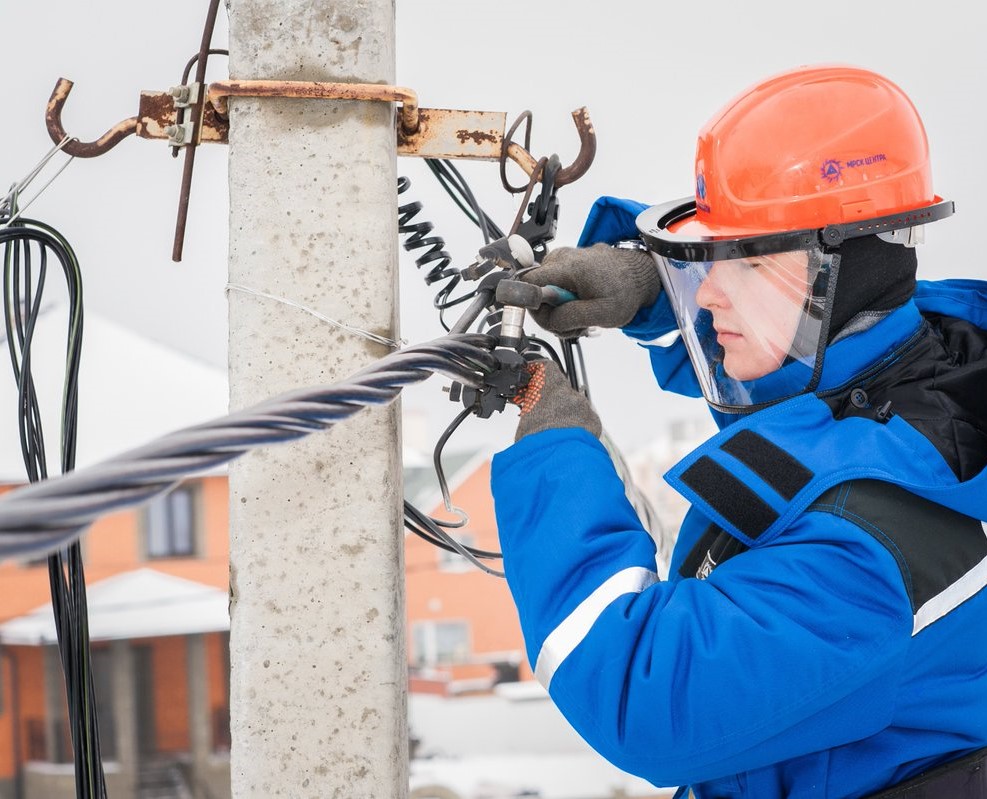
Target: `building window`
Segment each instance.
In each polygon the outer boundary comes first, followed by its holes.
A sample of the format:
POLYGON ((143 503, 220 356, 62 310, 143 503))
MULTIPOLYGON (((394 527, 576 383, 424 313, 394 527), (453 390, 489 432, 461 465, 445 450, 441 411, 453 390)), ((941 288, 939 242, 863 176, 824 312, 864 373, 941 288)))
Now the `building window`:
POLYGON ((187 557, 195 555, 195 490, 188 486, 180 486, 167 494, 151 501, 146 507, 145 516, 146 553, 148 558, 187 557))
MULTIPOLYGON (((440 571, 451 572, 461 572, 472 571, 474 567, 467 559, 457 552, 443 549, 438 549, 439 555, 439 567, 440 571)), ((455 530, 450 533, 460 543, 465 547, 475 547, 476 543, 474 534, 466 533, 457 535, 455 530)))
POLYGON ((413 628, 413 641, 415 656, 415 664, 419 666, 428 666, 447 665, 464 662, 468 658, 470 651, 470 631, 468 621, 430 621, 416 623, 413 628))

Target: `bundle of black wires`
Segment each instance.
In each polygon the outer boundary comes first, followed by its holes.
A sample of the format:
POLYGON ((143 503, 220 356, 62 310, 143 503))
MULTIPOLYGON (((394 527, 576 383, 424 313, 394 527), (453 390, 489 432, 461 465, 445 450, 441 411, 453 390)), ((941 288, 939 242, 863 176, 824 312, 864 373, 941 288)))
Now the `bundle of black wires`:
POLYGON ((491 240, 504 237, 505 233, 501 230, 487 213, 481 208, 465 178, 453 164, 445 160, 433 159, 426 159, 426 164, 443 188, 463 212, 480 230, 485 244, 489 244, 491 240))
MULTIPOLYGON (((476 297, 476 290, 452 298, 452 291, 461 281, 460 270, 451 266, 451 258, 445 249, 445 240, 434 232, 434 225, 427 221, 413 221, 422 210, 421 202, 412 202, 399 206, 399 232, 407 237, 404 247, 410 252, 421 249, 426 251, 416 259, 417 267, 426 269, 426 283, 430 285, 441 280, 446 281, 433 303, 440 312, 440 321, 445 329, 450 330, 442 315, 445 310, 476 297)), ((489 567, 481 561, 501 559, 501 553, 468 547, 448 533, 446 529, 463 527, 467 520, 464 513, 463 520, 452 522, 429 516, 406 500, 404 506, 404 522, 406 529, 441 549, 457 553, 483 571, 503 578, 503 572, 489 567)), ((426 165, 455 204, 480 231, 484 245, 505 236, 504 232, 481 206, 463 174, 449 161, 426 158, 426 165)), ((451 505, 448 487, 441 460, 442 450, 452 434, 472 412, 467 408, 459 414, 446 429, 438 441, 433 452, 433 462, 446 510, 462 513, 451 505)), ((529 337, 529 346, 553 358, 561 368, 562 362, 551 346, 541 338, 529 337)), ((493 311, 482 319, 481 326, 492 327, 500 322, 501 311, 493 311)), ((411 186, 408 178, 400 178, 398 192, 403 193, 411 186)))
MULTIPOLYGON (((39 221, 18 218, 15 203, 7 207, 8 216, 0 216, 0 244, 3 254, 3 305, 6 340, 18 392, 18 420, 20 444, 29 481, 33 483, 49 477, 41 408, 33 372, 32 347, 42 311, 42 302, 50 262, 60 267, 65 279, 68 296, 67 342, 61 417, 60 468, 62 474, 75 468, 76 453, 79 367, 83 327, 82 281, 79 263, 67 240, 53 228, 39 221)), ((102 767, 89 636, 85 579, 80 544, 77 540, 66 548, 48 556, 50 586, 61 661, 64 673, 76 777, 76 794, 79 799, 102 799, 107 795, 102 767)))

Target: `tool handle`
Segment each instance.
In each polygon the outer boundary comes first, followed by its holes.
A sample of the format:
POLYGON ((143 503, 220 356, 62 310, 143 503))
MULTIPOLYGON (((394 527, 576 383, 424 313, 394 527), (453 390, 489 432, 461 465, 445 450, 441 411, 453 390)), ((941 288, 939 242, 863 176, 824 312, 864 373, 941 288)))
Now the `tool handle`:
POLYGON ((542 287, 517 279, 503 279, 496 285, 496 300, 504 305, 530 309, 536 309, 545 304, 556 306, 577 299, 576 295, 569 291, 553 285, 542 287))
POLYGON ((548 285, 541 288, 541 294, 542 303, 553 306, 557 306, 577 299, 577 296, 572 292, 554 285, 548 285))

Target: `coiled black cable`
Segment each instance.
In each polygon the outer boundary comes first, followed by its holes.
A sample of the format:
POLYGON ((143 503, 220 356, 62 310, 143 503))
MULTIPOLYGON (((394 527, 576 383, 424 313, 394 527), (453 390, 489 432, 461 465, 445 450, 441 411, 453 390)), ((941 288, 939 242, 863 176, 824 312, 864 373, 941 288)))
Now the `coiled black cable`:
MULTIPOLYGON (((440 311, 440 321, 446 330, 450 330, 444 319, 443 310, 478 296, 475 290, 451 300, 452 292, 462 279, 461 271, 450 266, 452 260, 446 249, 445 239, 434 233, 434 226, 428 221, 412 222, 424 208, 419 201, 399 205, 399 234, 407 236, 403 246, 407 251, 426 250, 416 260, 417 268, 426 270, 425 279, 427 285, 447 279, 433 303, 440 311)), ((441 459, 442 450, 451 435, 473 410, 467 408, 457 416, 440 437, 433 451, 433 462, 446 509, 462 515, 463 521, 449 522, 429 516, 407 501, 403 504, 405 528, 440 548, 458 553, 483 571, 499 577, 504 574, 484 565, 479 560, 501 558, 500 553, 475 549, 459 542, 442 529, 462 527, 468 519, 464 513, 452 507, 441 459)), ((451 163, 436 159, 426 159, 427 165, 444 189, 472 223, 480 229, 485 245, 495 238, 504 238, 504 232, 481 207, 464 177, 451 163)), ((483 315, 475 324, 476 331, 498 337, 503 310, 496 308, 483 315)), ((541 338, 529 337, 527 358, 543 353, 549 355, 561 368, 563 363, 553 348, 541 338)), ((403 194, 410 186, 409 178, 399 177, 398 194, 403 194)), ((463 318, 456 323, 456 328, 464 329, 463 318)))
MULTIPOLYGON (((403 246, 410 253, 420 250, 425 250, 415 258, 416 267, 425 271, 426 286, 445 280, 433 303, 440 313, 440 323, 448 333, 451 327, 445 322, 444 311, 476 297, 476 292, 472 291, 452 299, 452 292, 462 280, 461 271, 451 266, 452 259, 447 251, 445 239, 434 232, 434 225, 428 220, 413 221, 422 211, 422 203, 414 201, 398 205, 398 234, 406 237, 403 246)), ((479 204, 463 175, 452 164, 440 159, 425 159, 428 167, 443 188, 472 223, 480 229, 485 244, 496 238, 503 238, 505 234, 479 204)), ((411 185, 411 180, 403 176, 398 178, 397 191, 398 195, 405 193, 411 185)))
MULTIPOLYGON (((431 235, 435 226, 427 220, 412 222, 423 209, 422 202, 414 201, 398 206, 398 234, 406 237, 403 245, 405 250, 413 254, 417 250, 426 250, 415 258, 416 266, 425 272, 424 277, 425 283, 430 286, 441 281, 445 281, 434 299, 433 304, 440 312, 440 322, 446 331, 451 330, 444 320, 444 310, 475 297, 475 291, 451 300, 452 292, 462 280, 460 270, 451 266, 452 259, 446 250, 445 240, 439 235, 431 235)), ((397 191, 399 195, 407 191, 411 183, 407 177, 401 176, 398 180, 397 191)))
MULTIPOLYGON (((21 218, 15 223, 0 227, 0 243, 3 249, 3 301, 6 341, 18 390, 18 417, 21 448, 29 482, 42 484, 49 477, 39 398, 35 386, 31 350, 42 309, 42 301, 50 256, 62 267, 68 292, 68 339, 61 413, 60 467, 63 474, 74 470, 76 454, 78 379, 83 327, 82 280, 78 261, 68 242, 55 229, 38 221, 21 218)), ((90 648, 85 578, 81 550, 78 540, 48 554, 49 580, 61 662, 64 674, 74 757, 76 792, 78 799, 103 799, 107 795, 102 764, 90 648)), ((8 220, 16 217, 16 199, 10 204, 8 220)))

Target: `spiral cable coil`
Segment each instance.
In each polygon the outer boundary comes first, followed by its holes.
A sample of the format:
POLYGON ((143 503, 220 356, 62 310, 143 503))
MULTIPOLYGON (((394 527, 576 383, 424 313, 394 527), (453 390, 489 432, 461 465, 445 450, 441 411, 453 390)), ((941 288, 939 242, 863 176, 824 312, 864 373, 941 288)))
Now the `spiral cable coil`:
MULTIPOLYGON (((403 245, 406 250, 414 255, 416 250, 426 250, 415 257, 416 266, 425 272, 424 277, 425 283, 430 286, 441 281, 446 281, 435 297, 433 304, 440 312, 440 320, 444 328, 448 331, 449 327, 444 320, 443 313, 446 309, 472 298, 474 292, 455 299, 450 299, 452 292, 462 279, 459 269, 451 266, 451 257, 445 249, 446 243, 441 236, 431 234, 435 226, 429 221, 412 222, 423 209, 422 202, 413 201, 398 206, 398 234, 406 237, 403 245)), ((403 176, 398 178, 398 195, 404 193, 410 186, 410 180, 403 176)))

